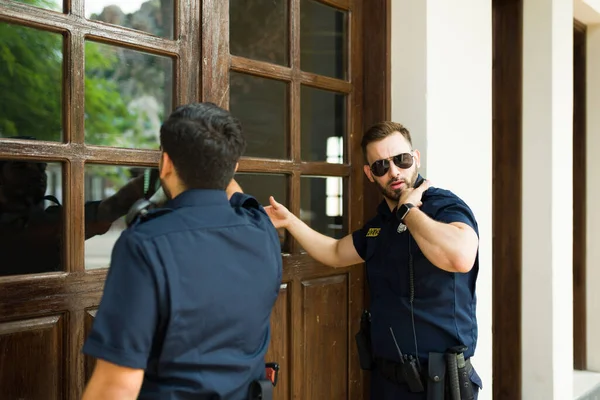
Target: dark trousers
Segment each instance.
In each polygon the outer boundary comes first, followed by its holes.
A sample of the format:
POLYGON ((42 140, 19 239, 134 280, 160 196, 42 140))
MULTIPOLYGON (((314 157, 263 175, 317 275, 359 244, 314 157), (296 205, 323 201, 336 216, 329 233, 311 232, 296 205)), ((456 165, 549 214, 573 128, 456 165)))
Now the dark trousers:
MULTIPOLYGON (((406 384, 400 384, 392 382, 384 377, 375 369, 371 374, 371 381, 370 400, 427 400, 427 392, 419 393, 411 393, 406 384)), ((473 389, 475 400, 477 400, 478 396, 479 386, 475 383, 473 383, 473 389)))

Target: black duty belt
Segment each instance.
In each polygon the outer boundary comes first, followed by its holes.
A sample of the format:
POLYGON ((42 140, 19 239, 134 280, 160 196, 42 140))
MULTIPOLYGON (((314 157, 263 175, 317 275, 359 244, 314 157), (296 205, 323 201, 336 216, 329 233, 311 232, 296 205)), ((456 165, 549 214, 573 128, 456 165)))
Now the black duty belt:
MULTIPOLYGON (((382 376, 391 381, 397 383, 402 384, 406 383, 404 376, 402 372, 402 367, 400 363, 386 359, 376 357, 375 360, 376 369, 380 372, 382 376)), ((422 365, 421 371, 423 383, 428 381, 428 370, 426 365, 422 365)), ((471 371, 473 368, 469 358, 465 362, 465 368, 470 376, 471 371)))

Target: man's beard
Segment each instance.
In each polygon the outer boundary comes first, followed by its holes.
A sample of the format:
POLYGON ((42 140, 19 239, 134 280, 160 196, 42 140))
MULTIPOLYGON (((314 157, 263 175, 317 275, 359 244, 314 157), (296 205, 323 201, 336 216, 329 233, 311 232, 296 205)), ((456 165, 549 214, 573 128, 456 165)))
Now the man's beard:
POLYGON ((390 179, 384 187, 380 182, 376 180, 377 185, 384 197, 392 201, 397 202, 405 189, 409 189, 413 187, 415 183, 418 176, 418 171, 415 169, 412 175, 409 179, 405 180, 401 178, 399 179, 390 179), (401 181, 405 183, 404 188, 398 189, 392 189, 391 186, 396 183, 401 181))

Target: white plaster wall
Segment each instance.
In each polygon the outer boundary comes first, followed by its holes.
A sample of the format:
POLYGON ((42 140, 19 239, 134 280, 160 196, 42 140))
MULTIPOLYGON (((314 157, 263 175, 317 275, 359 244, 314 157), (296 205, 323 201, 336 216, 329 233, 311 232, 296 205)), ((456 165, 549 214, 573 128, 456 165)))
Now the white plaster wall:
POLYGON ((427 177, 427 109, 427 23, 426 16, 427 0, 393 0, 391 10, 391 103, 392 119, 406 126, 412 134, 413 147, 421 152, 421 166, 420 171, 423 176, 427 177))
POLYGON ((587 25, 600 23, 600 0, 573 0, 573 9, 575 18, 582 23, 587 25))
POLYGON ((406 125, 411 131, 415 145, 425 157, 421 170, 437 186, 451 190, 464 199, 474 211, 480 230, 480 271, 477 285, 479 336, 478 346, 473 362, 484 383, 484 389, 479 395, 480 400, 492 399, 492 90, 492 27, 491 0, 392 0, 391 80, 392 88, 392 120, 406 125))

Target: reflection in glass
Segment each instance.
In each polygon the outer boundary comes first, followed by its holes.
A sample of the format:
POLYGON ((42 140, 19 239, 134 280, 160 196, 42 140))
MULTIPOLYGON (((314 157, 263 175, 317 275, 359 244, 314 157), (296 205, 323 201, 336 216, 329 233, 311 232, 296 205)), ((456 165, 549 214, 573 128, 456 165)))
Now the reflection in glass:
POLYGON ((301 14, 301 70, 340 79, 346 79, 347 73, 347 45, 348 41, 347 22, 347 13, 313 0, 301 0, 300 10, 301 14))
POLYGON ((139 198, 150 198, 159 183, 155 181, 145 181, 144 172, 150 168, 126 167, 102 165, 86 165, 85 174, 86 222, 90 221, 86 227, 86 236, 90 236, 85 243, 85 269, 105 268, 109 266, 111 253, 115 242, 126 227, 125 216, 130 208, 139 198), (88 213, 88 209, 93 210, 92 204, 96 205, 96 214, 88 213))
POLYGON ((169 39, 173 39, 174 14, 173 8, 174 0, 92 0, 85 0, 85 14, 86 18, 124 27, 146 32, 151 34, 169 39))
POLYGON ((230 0, 229 4, 230 16, 230 48, 231 54, 257 60, 288 66, 288 15, 287 8, 288 0, 230 0))
POLYGON ((285 82, 253 76, 235 72, 230 73, 230 112, 241 121, 247 145, 245 156, 281 159, 287 158, 288 122, 288 86, 285 82))
POLYGON ((0 22, 0 137, 25 136, 34 136, 39 140, 62 141, 62 99, 63 37, 58 34, 21 26, 0 22))
POLYGON ((172 78, 173 64, 172 59, 148 54, 131 50, 88 41, 85 48, 85 127, 86 143, 105 146, 135 148, 156 149, 158 145, 159 131, 162 120, 171 112, 172 100, 172 78))
POLYGON ((62 166, 59 162, 49 163, 38 161, 0 159, 0 258, 0 276, 49 272, 63 270, 62 254, 63 222, 62 193, 62 166))
POLYGON ((54 11, 61 12, 63 11, 63 2, 60 0, 14 0, 14 1, 22 3, 31 5, 37 7, 54 11))
POLYGON ((344 186, 343 178, 339 177, 301 177, 301 203, 300 218, 311 227, 321 233, 336 238, 343 238, 348 232, 348 220, 344 210, 344 186))
POLYGON ((301 93, 301 157, 303 161, 324 161, 332 163, 343 163, 344 136, 346 129, 346 96, 335 92, 327 91, 306 86, 302 86, 301 93))
MULTIPOLYGON (((278 203, 288 207, 288 180, 286 175, 272 174, 236 173, 235 178, 244 192, 255 197, 260 204, 264 206, 269 206, 269 197, 273 196, 278 203)), ((284 228, 278 230, 281 245, 285 247, 286 231, 284 228)))

